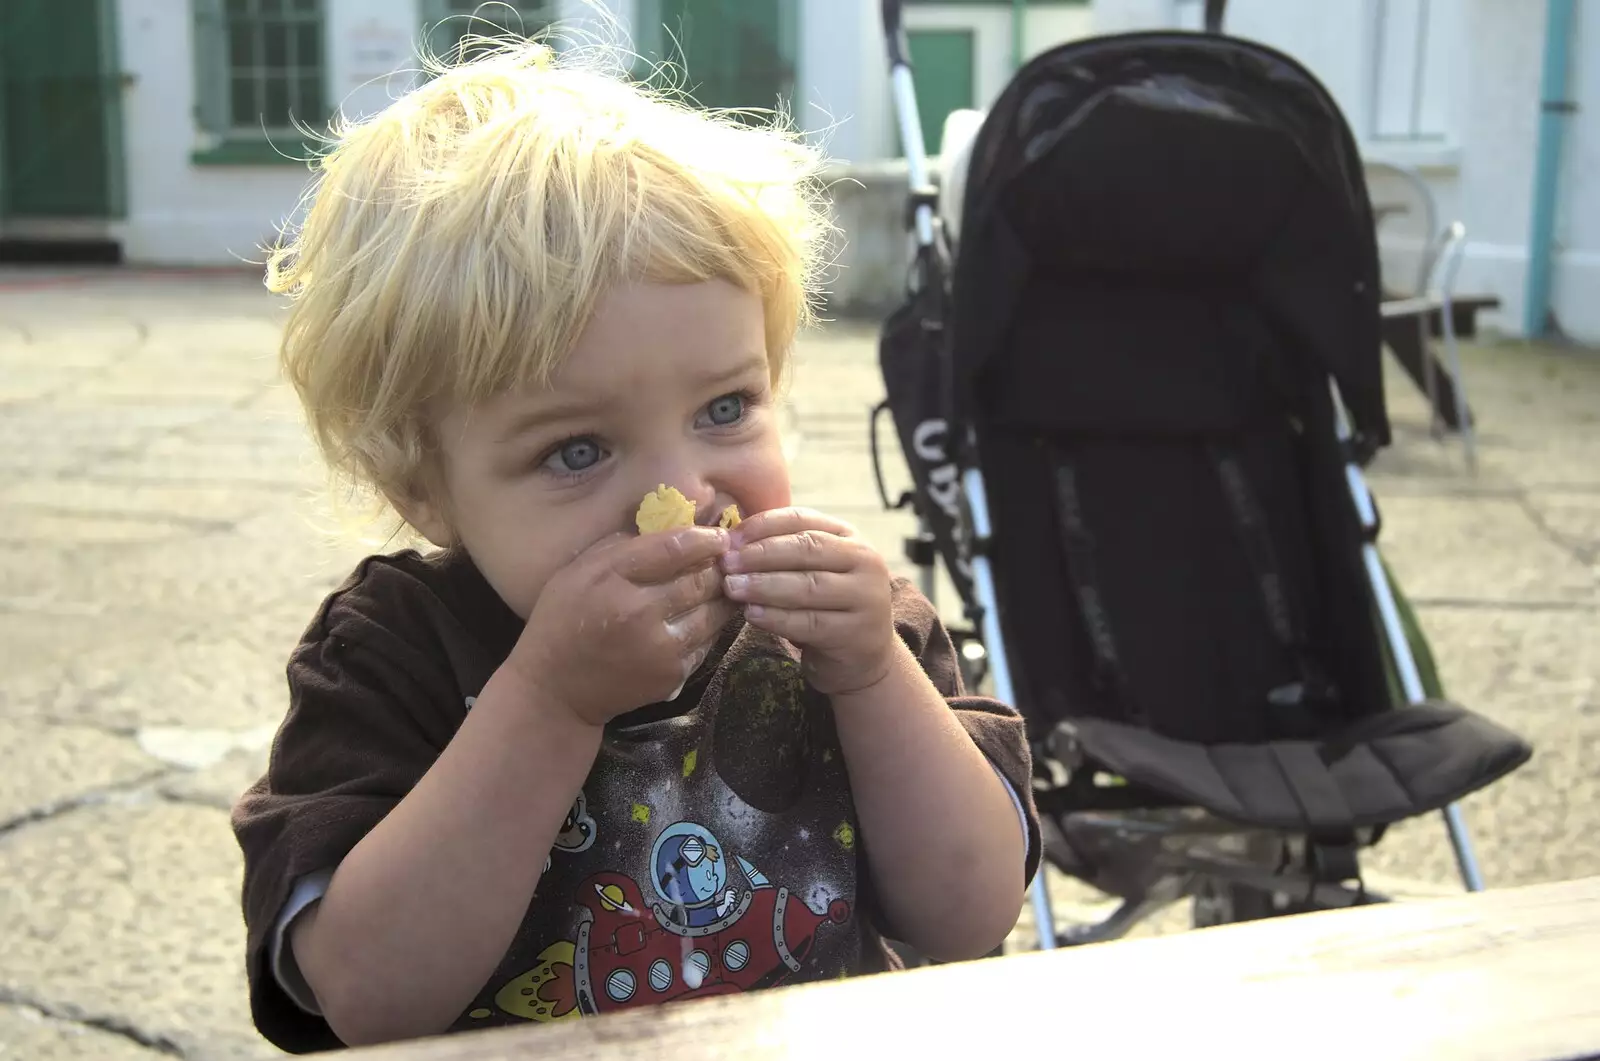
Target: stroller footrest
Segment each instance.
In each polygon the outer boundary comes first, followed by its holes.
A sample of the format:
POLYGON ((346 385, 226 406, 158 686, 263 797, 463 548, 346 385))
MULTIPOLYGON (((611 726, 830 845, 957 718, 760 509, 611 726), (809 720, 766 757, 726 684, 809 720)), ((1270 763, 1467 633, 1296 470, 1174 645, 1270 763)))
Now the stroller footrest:
POLYGON ((1517 769, 1531 757, 1531 749, 1521 738, 1489 720, 1449 703, 1431 701, 1381 712, 1322 739, 1208 744, 1174 740, 1128 724, 1099 719, 1078 719, 1063 725, 1088 758, 1130 781, 1189 802, 1223 818, 1254 826, 1302 832, 1355 828, 1393 823, 1441 808, 1517 769))

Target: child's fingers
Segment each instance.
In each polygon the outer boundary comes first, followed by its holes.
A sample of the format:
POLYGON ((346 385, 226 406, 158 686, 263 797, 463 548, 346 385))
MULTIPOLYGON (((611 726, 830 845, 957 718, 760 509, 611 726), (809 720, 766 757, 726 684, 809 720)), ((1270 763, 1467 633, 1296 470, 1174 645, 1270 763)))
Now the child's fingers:
POLYGON ((713 561, 727 549, 729 541, 727 530, 711 527, 690 527, 642 535, 617 548, 616 570, 630 581, 640 585, 658 584, 672 580, 693 568, 713 561))
POLYGON ((779 571, 781 572, 727 575, 724 580, 724 590, 730 599, 738 602, 787 609, 847 610, 859 604, 862 595, 856 580, 846 575, 825 571, 779 571))
POLYGON ((746 619, 752 625, 800 645, 830 644, 848 638, 858 632, 859 622, 853 612, 810 609, 794 609, 751 604, 745 608, 746 619))
MULTIPOLYGON (((698 666, 719 634, 736 613, 737 606, 721 597, 696 606, 666 621, 665 630, 672 643, 677 646, 679 656, 686 661, 697 660, 693 666, 698 666)), ((684 674, 692 672, 693 665, 684 674)))
POLYGON ((756 541, 729 550, 721 558, 722 569, 727 572, 819 571, 848 572, 859 566, 861 542, 812 529, 756 541))
POLYGON ((816 531, 844 538, 855 536, 856 532, 851 525, 826 514, 811 509, 790 507, 764 511, 746 518, 732 533, 733 547, 738 548, 773 536, 794 534, 804 531, 816 531))
POLYGON ((723 594, 722 575, 714 563, 703 563, 700 567, 680 575, 670 582, 641 591, 648 594, 658 594, 656 606, 663 617, 670 619, 680 615, 700 605, 715 600, 723 594))

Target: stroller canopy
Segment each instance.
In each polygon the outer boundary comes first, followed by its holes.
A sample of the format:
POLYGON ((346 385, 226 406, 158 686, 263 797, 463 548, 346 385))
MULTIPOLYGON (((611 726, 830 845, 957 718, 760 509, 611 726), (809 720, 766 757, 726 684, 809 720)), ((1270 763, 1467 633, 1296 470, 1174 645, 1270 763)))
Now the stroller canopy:
POLYGON ((1390 441, 1381 380, 1377 248, 1360 158, 1336 104, 1316 80, 1293 59, 1249 42, 1188 34, 1148 33, 1090 40, 1046 52, 1020 71, 997 101, 975 140, 967 169, 952 313, 952 410, 958 422, 971 422, 977 383, 993 351, 1005 349, 1013 308, 1038 270, 1057 278, 1115 285, 1120 276, 1147 285, 1244 287, 1304 356, 1337 382, 1351 419, 1358 452, 1369 453, 1390 441))

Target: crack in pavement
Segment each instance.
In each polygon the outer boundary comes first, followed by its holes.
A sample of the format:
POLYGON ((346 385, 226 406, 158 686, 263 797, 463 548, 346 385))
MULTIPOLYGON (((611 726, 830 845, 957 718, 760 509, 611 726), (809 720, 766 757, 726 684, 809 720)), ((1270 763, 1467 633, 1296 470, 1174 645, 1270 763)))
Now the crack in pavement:
MULTIPOLYGON (((33 726, 42 729, 72 729, 85 730, 117 738, 131 740, 136 739, 140 727, 113 724, 99 721, 91 718, 79 718, 43 713, 42 714, 19 717, 11 720, 26 726, 33 726)), ((9 706, 0 700, 0 709, 9 706)))
POLYGON ((1531 497, 1524 491, 1516 499, 1518 505, 1544 540, 1560 549, 1585 568, 1593 566, 1600 553, 1595 544, 1575 540, 1554 528, 1534 504, 1531 497))
MULTIPOLYGON (((73 377, 59 386, 28 397, 0 403, 0 408, 23 408, 30 404, 49 404, 61 398, 70 396, 91 384, 96 383, 146 350, 150 337, 149 325, 140 318, 114 315, 98 319, 130 324, 134 332, 134 338, 131 344, 113 349, 104 361, 86 368, 83 375, 73 377)), ((27 345, 40 345, 38 339, 30 333, 27 345)), ((9 322, 14 327, 21 329, 25 326, 9 322)))
MULTIPOLYGON (((118 799, 136 798, 142 795, 160 799, 166 798, 157 786, 169 781, 177 771, 162 768, 128 781, 106 786, 32 808, 19 815, 0 822, 0 840, 28 827, 48 822, 77 810, 107 805, 118 799)), ((172 800, 176 802, 197 802, 185 800, 172 800)))
POLYGON ((0 983, 0 1004, 10 1005, 30 1009, 50 1019, 90 1028, 128 1040, 140 1046, 168 1056, 184 1058, 189 1055, 179 1044, 164 1036, 150 1033, 123 1019, 112 1016, 87 1014, 70 1003, 57 1006, 30 995, 10 985, 0 983))
POLYGON ((1513 503, 1531 523, 1541 539, 1557 548, 1583 567, 1593 567, 1600 559, 1600 544, 1567 535, 1552 525, 1536 503, 1536 495, 1590 496, 1600 491, 1600 487, 1593 484, 1569 484, 1533 487, 1525 483, 1503 485, 1477 484, 1440 484, 1436 486, 1412 484, 1403 476, 1385 484, 1381 475, 1372 475, 1370 481, 1375 493, 1405 500, 1423 500, 1445 498, 1461 500, 1501 500, 1513 503))
POLYGON ((197 432, 232 419, 241 410, 275 387, 271 381, 260 381, 249 385, 249 389, 243 394, 215 404, 208 412, 193 421, 155 428, 124 446, 89 455, 62 470, 63 477, 84 478, 91 472, 107 464, 122 461, 136 461, 147 454, 152 447, 163 441, 174 440, 192 443, 197 432))

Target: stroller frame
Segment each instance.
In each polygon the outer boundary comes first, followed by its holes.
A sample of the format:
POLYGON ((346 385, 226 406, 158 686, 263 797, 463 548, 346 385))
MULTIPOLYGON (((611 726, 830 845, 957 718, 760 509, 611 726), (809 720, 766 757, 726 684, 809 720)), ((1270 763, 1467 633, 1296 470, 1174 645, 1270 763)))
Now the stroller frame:
MULTIPOLYGON (((1376 840, 1384 827, 1358 831, 1355 844, 1325 844, 1313 838, 1231 822, 1196 806, 1115 811, 1069 812, 1058 823, 1041 814, 1045 852, 1028 890, 1041 949, 1115 940, 1172 903, 1194 898, 1197 925, 1223 923, 1315 909, 1332 909, 1390 900, 1364 887, 1356 852, 1376 840), (1058 932, 1046 874, 1062 849, 1051 832, 1070 831, 1076 850, 1092 849, 1104 856, 1121 902, 1105 919, 1058 932)), ((908 289, 914 297, 924 283, 948 284, 947 271, 929 268, 947 238, 937 214, 940 192, 933 182, 922 129, 900 0, 880 0, 893 100, 908 171, 908 224, 915 242, 908 289)), ((975 459, 960 471, 958 504, 970 533, 970 576, 975 602, 969 602, 967 617, 977 630, 951 631, 975 680, 986 671, 997 699, 1015 706, 1015 690, 999 620, 996 585, 988 554, 992 528, 982 473, 975 459)), ((1377 546, 1378 512, 1350 443, 1351 434, 1336 382, 1330 378, 1340 443, 1346 443, 1345 479, 1364 532, 1362 561, 1403 695, 1410 704, 1424 703, 1428 696, 1377 546)), ((913 491, 891 504, 879 473, 879 489, 888 508, 912 507, 919 529, 904 544, 926 596, 933 599, 938 556, 921 498, 913 491)), ((1485 882, 1459 805, 1451 803, 1441 811, 1462 882, 1467 891, 1482 891, 1485 882)), ((1206 0, 1206 32, 1220 34, 1225 0, 1206 0)), ((872 418, 875 471, 877 411, 872 418)), ((968 439, 968 454, 976 450, 976 439, 968 439)))

